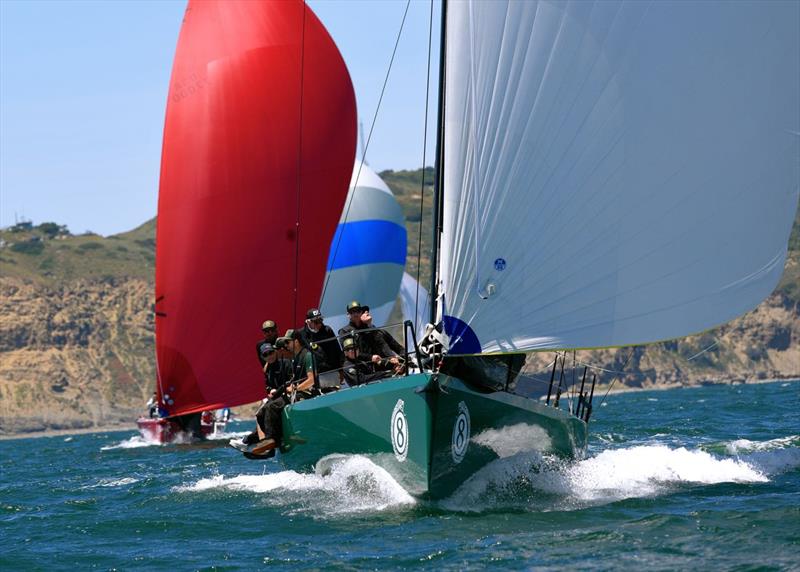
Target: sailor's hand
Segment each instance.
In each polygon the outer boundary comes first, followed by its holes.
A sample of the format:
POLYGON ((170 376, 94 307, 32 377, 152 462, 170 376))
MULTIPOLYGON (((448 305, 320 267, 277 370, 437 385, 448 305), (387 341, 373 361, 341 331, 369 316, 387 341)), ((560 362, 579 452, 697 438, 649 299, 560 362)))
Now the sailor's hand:
POLYGON ((373 355, 371 359, 372 362, 378 364, 380 363, 382 358, 381 357, 377 355, 373 355))
POLYGON ((392 357, 388 359, 389 363, 395 366, 398 366, 400 363, 397 357, 392 357))

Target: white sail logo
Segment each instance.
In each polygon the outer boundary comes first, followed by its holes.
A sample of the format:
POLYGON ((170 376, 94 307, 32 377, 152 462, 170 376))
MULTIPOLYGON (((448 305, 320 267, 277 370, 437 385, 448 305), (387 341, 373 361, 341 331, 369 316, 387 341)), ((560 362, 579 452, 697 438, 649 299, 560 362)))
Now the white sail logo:
POLYGON ((404 410, 404 401, 400 398, 396 404, 392 413, 390 431, 393 449, 396 457, 400 462, 405 461, 408 452, 409 436, 408 425, 404 410))
POLYGON ((453 460, 456 464, 460 463, 463 459, 467 451, 470 438, 470 414, 465 402, 461 401, 458 406, 458 413, 454 423, 451 442, 451 452, 453 460))

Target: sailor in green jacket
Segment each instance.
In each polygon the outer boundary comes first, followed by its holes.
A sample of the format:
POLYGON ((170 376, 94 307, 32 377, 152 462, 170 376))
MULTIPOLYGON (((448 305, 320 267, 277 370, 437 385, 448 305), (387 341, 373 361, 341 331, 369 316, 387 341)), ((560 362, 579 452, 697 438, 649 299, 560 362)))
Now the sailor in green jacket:
POLYGON ((292 367, 293 374, 291 380, 284 386, 283 391, 275 392, 265 404, 259 409, 258 426, 258 435, 261 439, 255 443, 248 443, 246 439, 240 441, 232 440, 229 445, 242 451, 250 458, 267 458, 274 455, 274 449, 280 445, 282 434, 282 411, 289 403, 293 403, 298 400, 314 396, 316 389, 316 369, 312 353, 305 345, 300 331, 288 330, 285 336, 276 340, 276 346, 280 348, 290 348, 293 354, 292 367))

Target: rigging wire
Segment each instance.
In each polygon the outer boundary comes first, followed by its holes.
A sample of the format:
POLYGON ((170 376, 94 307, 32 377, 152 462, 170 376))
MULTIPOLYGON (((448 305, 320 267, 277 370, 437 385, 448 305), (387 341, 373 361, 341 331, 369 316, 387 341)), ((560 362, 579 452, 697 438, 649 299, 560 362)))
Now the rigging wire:
POLYGON ((417 262, 415 304, 414 325, 416 329, 418 322, 419 300, 421 269, 422 229, 424 202, 425 177, 426 169, 425 165, 426 161, 428 120, 430 85, 430 73, 431 63, 432 41, 433 0, 430 0, 430 6, 428 48, 427 61, 424 125, 423 144, 422 169, 420 193, 419 229, 417 258, 417 262))
MULTIPOLYGON (((612 382, 609 386, 599 406, 602 406, 606 398, 613 386, 620 377, 616 375, 612 382)), ((634 346, 622 366, 623 370, 627 365, 634 353, 635 353, 636 347, 634 346)), ((620 375, 625 372, 619 371, 620 375)))
MULTIPOLYGON (((361 171, 366 159, 366 155, 371 139, 391 71, 410 5, 411 0, 407 0, 403 16, 383 84, 364 148, 362 156, 355 179, 353 183, 353 190, 357 187, 361 171)), ((331 261, 335 261, 344 232, 343 229, 338 236, 331 261)), ((331 273, 328 271, 320 300, 320 306, 322 306, 330 279, 331 273)), ((343 219, 346 222, 348 218, 355 192, 348 200, 343 219)))
POLYGON ((688 358, 687 357, 687 361, 691 361, 709 351, 715 347, 719 345, 719 340, 715 340, 714 342, 704 349, 688 358))

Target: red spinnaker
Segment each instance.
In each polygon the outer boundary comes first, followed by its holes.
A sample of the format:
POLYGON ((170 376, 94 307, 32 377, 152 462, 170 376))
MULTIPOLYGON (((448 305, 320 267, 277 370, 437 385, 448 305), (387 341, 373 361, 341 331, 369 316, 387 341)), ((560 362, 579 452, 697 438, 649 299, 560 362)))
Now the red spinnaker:
POLYGON ((331 37, 311 10, 300 1, 191 0, 186 10, 173 65, 164 132, 157 226, 156 297, 156 340, 160 399, 171 416, 256 401, 264 397, 264 382, 254 350, 263 320, 274 319, 282 330, 301 325, 307 308, 318 306, 330 244, 346 197, 355 153, 356 135, 355 97, 347 68, 331 37))

